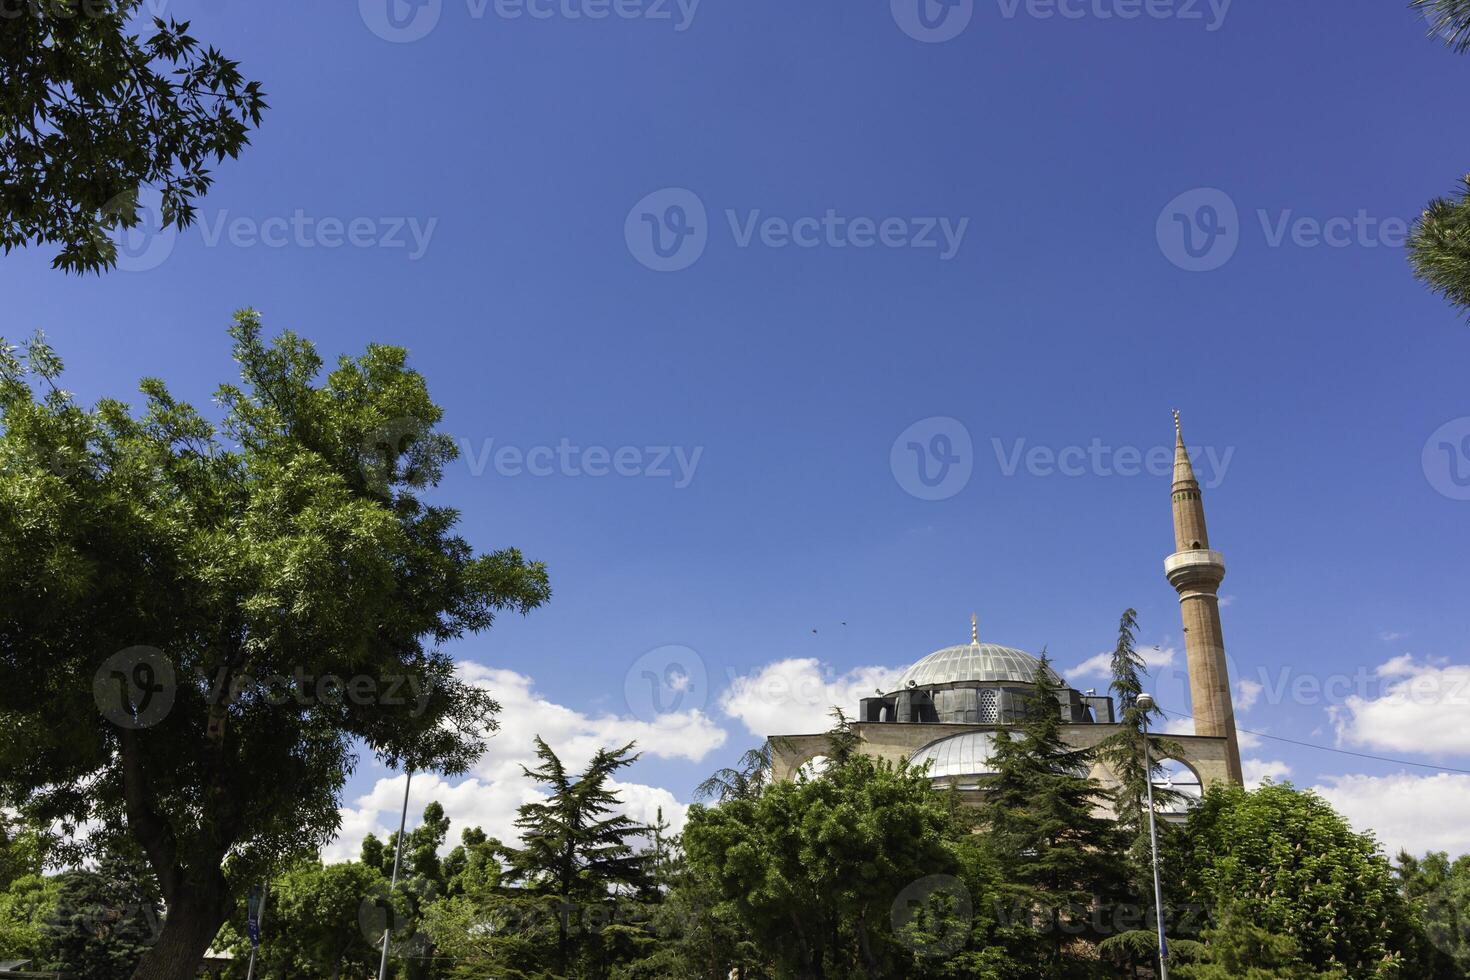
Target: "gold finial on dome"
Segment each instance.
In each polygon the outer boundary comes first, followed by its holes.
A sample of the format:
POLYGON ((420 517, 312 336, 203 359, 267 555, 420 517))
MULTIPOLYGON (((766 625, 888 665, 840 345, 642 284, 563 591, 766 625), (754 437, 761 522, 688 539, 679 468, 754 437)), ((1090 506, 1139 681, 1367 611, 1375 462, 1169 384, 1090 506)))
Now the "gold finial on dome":
POLYGON ((978 634, 978 620, 976 614, 972 613, 971 621, 972 645, 979 645, 978 634))

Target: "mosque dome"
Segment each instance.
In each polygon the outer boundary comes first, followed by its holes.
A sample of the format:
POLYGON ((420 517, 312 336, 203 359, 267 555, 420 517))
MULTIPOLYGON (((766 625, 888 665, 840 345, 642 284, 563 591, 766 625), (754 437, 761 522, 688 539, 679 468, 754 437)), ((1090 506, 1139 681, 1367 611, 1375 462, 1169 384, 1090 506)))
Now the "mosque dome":
MULTIPOLYGON (((1024 651, 994 644, 973 642, 966 645, 949 647, 931 653, 910 666, 901 676, 898 683, 899 691, 912 686, 921 687, 973 682, 1010 682, 1032 684, 1041 661, 1024 651)), ((1066 683, 1049 667, 1047 672, 1054 682, 1063 687, 1066 683)))
POLYGON ((932 779, 993 775, 994 734, 982 731, 953 735, 928 744, 909 757, 909 764, 918 767, 929 764, 927 775, 932 779))

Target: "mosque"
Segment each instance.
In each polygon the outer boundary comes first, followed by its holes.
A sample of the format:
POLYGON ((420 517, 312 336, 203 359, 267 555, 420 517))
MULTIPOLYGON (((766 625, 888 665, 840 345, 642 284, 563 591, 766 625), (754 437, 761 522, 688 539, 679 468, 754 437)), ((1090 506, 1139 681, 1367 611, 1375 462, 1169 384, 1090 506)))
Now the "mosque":
MULTIPOLYGON (((972 616, 970 643, 937 650, 914 663, 901 675, 894 691, 860 700, 853 725, 860 752, 877 758, 929 765, 928 774, 935 783, 974 798, 981 790, 989 769, 993 733, 1017 722, 1030 702, 1040 661, 1029 652, 981 641, 972 616)), ((1164 575, 1180 597, 1195 734, 1167 736, 1180 750, 1164 764, 1163 783, 1180 792, 1181 810, 1212 785, 1243 783, 1217 592, 1226 571, 1222 554, 1210 548, 1200 487, 1184 444, 1176 411, 1172 503, 1175 551, 1164 559, 1164 575)), ((1061 687, 1058 696, 1065 741, 1077 748, 1090 748, 1119 730, 1118 713, 1110 695, 1076 691, 1053 671, 1050 678, 1061 687)), ((792 779, 803 765, 824 755, 829 748, 825 734, 772 736, 773 778, 792 779)), ((1103 764, 1095 762, 1091 775, 1106 788, 1118 782, 1103 764)))

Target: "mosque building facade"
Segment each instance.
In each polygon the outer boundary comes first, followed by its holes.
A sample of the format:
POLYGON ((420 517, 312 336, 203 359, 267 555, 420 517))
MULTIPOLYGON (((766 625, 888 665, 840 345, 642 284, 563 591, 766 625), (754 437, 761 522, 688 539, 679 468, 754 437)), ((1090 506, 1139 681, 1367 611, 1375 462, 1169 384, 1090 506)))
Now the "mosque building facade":
MULTIPOLYGON (((984 790, 995 732, 1017 723, 1032 702, 1039 658, 1021 650, 981 641, 972 616, 970 643, 938 650, 917 661, 901 674, 895 690, 860 700, 852 727, 860 752, 875 758, 927 766, 933 782, 972 798, 984 790)), ((1184 444, 1176 411, 1172 503, 1176 550, 1164 559, 1164 575, 1179 595, 1195 731, 1193 735, 1170 733, 1167 737, 1179 750, 1165 764, 1165 779, 1186 802, 1215 784, 1243 784, 1217 591, 1225 573, 1224 557, 1210 547, 1200 487, 1184 444)), ((1091 748, 1118 731, 1119 710, 1109 695, 1077 691, 1053 671, 1066 743, 1078 749, 1091 748)), ((825 755, 830 744, 825 733, 772 736, 772 778, 793 779, 802 766, 825 755)), ((1106 789, 1118 780, 1101 762, 1095 762, 1091 774, 1106 789)))

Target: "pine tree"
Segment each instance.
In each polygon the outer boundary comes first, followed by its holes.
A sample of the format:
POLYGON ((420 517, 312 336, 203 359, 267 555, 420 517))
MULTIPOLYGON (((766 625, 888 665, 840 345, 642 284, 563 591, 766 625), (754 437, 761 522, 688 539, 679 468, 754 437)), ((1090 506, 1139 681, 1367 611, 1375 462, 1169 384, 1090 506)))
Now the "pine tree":
POLYGON ((1092 752, 1067 745, 1063 737, 1060 699, 1062 689, 1044 652, 1034 679, 1033 697, 1015 735, 1002 728, 996 732, 992 762, 995 772, 978 814, 1023 908, 1030 911, 1035 925, 1051 937, 1048 971, 1054 974, 1062 969, 1063 951, 1069 936, 1096 940, 1104 933, 1092 910, 1116 898, 1123 872, 1119 860, 1119 835, 1111 820, 1097 812, 1106 796, 1089 774, 1092 752))
MULTIPOLYGON (((1463 178, 1465 190, 1455 196, 1435 199, 1428 205, 1408 242, 1410 256, 1416 276, 1465 312, 1470 313, 1470 174, 1463 178)), ((1430 25, 1431 32, 1443 38, 1453 51, 1470 53, 1470 0, 1412 0, 1411 6, 1421 11, 1430 25)))
MULTIPOLYGON (((1149 735, 1149 757, 1152 761, 1151 772, 1145 772, 1143 733, 1151 720, 1162 717, 1162 711, 1156 705, 1146 711, 1137 704, 1143 690, 1142 675, 1146 673, 1146 665, 1136 649, 1137 613, 1130 607, 1120 618, 1118 635, 1111 661, 1112 680, 1109 689, 1120 706, 1120 730, 1098 745, 1098 755, 1119 782, 1109 793, 1118 829, 1128 843, 1128 867, 1133 871, 1133 893, 1147 904, 1152 897, 1151 853, 1147 815, 1148 780, 1155 781, 1154 802, 1156 809, 1166 809, 1183 801, 1182 793, 1156 785, 1164 771, 1160 762, 1181 752, 1177 743, 1149 735)), ((1160 822, 1160 832, 1167 832, 1168 827, 1160 822)))
POLYGON ((89 980, 128 980, 145 952, 155 943, 160 927, 161 911, 154 880, 141 859, 133 855, 104 853, 96 870, 72 870, 62 874, 55 912, 44 930, 53 959, 46 968, 89 980))
POLYGON ((620 801, 607 782, 619 770, 637 761, 632 742, 617 749, 600 749, 579 776, 573 778, 555 752, 538 736, 535 741, 540 764, 535 770, 522 766, 524 775, 550 788, 547 800, 521 805, 515 825, 522 831, 523 848, 509 850, 511 876, 520 880, 528 891, 557 901, 556 975, 565 975, 577 946, 586 944, 587 937, 579 922, 574 937, 571 916, 602 915, 618 887, 641 889, 649 885, 645 856, 636 852, 629 839, 647 833, 647 828, 613 811, 620 801))

